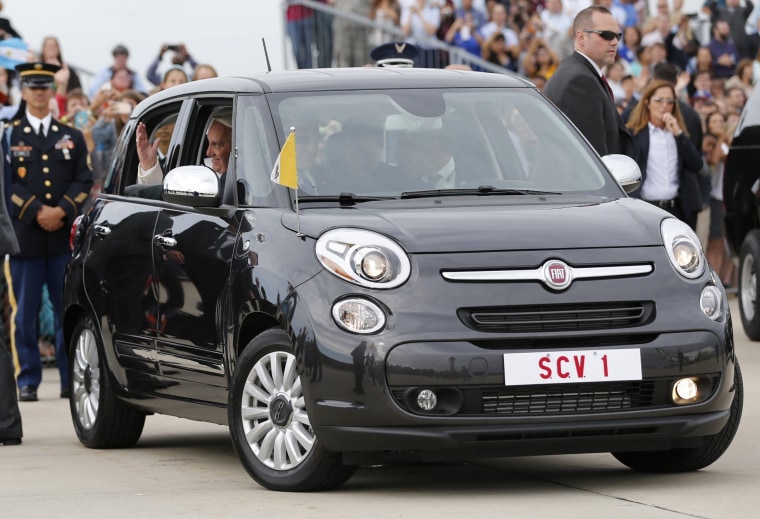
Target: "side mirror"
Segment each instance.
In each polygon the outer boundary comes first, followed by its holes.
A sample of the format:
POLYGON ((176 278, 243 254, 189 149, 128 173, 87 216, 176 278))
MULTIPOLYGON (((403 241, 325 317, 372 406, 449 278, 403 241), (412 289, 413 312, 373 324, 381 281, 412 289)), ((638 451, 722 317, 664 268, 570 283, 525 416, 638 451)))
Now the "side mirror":
POLYGON ((631 158, 625 155, 615 154, 605 155, 602 159, 605 165, 627 194, 637 190, 641 184, 641 172, 637 163, 631 158))
POLYGON ((162 189, 162 199, 168 202, 195 207, 213 207, 218 206, 221 198, 221 187, 219 178, 213 170, 205 166, 182 166, 169 171, 164 177, 162 189))

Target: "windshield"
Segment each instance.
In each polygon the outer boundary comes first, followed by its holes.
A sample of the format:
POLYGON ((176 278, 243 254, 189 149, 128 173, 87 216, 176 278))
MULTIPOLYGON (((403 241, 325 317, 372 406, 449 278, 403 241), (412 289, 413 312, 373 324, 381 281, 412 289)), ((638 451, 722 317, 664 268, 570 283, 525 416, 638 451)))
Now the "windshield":
POLYGON ((620 189, 606 172, 598 159, 543 98, 531 89, 400 90, 283 94, 274 96, 272 105, 281 143, 294 127, 300 196, 336 196, 342 193, 377 197, 440 193, 448 195, 476 193, 501 194, 582 193, 610 197, 622 196, 620 189))

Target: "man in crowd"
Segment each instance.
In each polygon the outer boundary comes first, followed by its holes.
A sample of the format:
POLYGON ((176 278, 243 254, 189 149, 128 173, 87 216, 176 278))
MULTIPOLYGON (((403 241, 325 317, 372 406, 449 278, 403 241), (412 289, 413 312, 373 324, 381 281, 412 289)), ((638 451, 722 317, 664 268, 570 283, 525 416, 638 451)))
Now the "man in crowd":
POLYGON ((601 71, 602 67, 613 63, 616 59, 617 49, 621 36, 619 25, 607 8, 597 5, 593 5, 579 12, 574 21, 573 28, 575 36, 575 52, 561 62, 559 66, 546 85, 544 93, 561 110, 566 114, 590 142, 599 155, 616 154, 632 155, 632 139, 615 106, 611 91, 601 71))

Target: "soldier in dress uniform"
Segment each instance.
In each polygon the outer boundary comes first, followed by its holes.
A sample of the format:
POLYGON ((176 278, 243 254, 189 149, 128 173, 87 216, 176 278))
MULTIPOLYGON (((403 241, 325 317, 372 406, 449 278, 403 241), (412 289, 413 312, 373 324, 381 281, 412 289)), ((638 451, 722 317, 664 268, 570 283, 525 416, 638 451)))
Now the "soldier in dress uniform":
POLYGON ((370 51, 370 58, 376 62, 376 66, 390 68, 412 68, 414 65, 414 58, 418 55, 419 51, 415 45, 405 42, 391 42, 379 45, 370 51))
MULTIPOLYGON (((6 340, 6 332, 4 320, 0 317, 0 445, 19 445, 22 441, 22 422, 17 398, 13 364, 6 340)), ((2 142, 2 176, 0 180, 0 229, 0 256, 4 257, 7 254, 17 253, 19 249, 10 218, 7 211, 9 200, 8 192, 10 184, 10 165, 7 159, 7 144, 4 138, 2 142)), ((6 297, 1 297, 0 302, 0 309, 4 306, 6 297)), ((0 259, 0 266, 4 266, 4 260, 0 259)))
POLYGON ((11 197, 10 212, 20 249, 19 253, 10 256, 14 330, 12 342, 17 363, 17 381, 20 401, 37 401, 37 388, 42 379, 42 368, 38 344, 38 314, 43 286, 46 282, 54 312, 56 358, 61 380, 61 398, 69 398, 68 363, 62 327, 64 272, 70 258, 69 235, 71 226, 87 201, 93 180, 85 141, 80 131, 65 125, 52 117, 49 106, 54 94, 54 75, 60 67, 45 63, 26 63, 17 66, 22 87, 22 96, 26 109, 7 131, 11 169, 11 197))

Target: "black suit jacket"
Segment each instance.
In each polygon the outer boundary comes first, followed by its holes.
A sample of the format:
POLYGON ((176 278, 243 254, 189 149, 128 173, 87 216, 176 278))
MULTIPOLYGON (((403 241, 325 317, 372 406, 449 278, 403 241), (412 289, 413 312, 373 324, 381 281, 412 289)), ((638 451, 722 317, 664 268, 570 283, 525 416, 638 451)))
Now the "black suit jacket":
MULTIPOLYGON (((695 173, 701 169, 703 160, 701 152, 697 150, 687 135, 683 133, 675 138, 678 155, 678 163, 677 170, 679 182, 679 195, 683 212, 687 217, 702 210, 702 200, 695 173)), ((642 187, 646 180, 648 156, 650 140, 648 126, 633 136, 634 150, 633 158, 639 166, 642 176, 642 187)), ((640 188, 630 194, 634 197, 641 198, 641 188, 640 188)))
POLYGON ((589 61, 577 51, 563 60, 542 91, 576 126, 600 155, 621 154, 632 156, 633 146, 631 135, 620 116, 600 76, 589 61))

